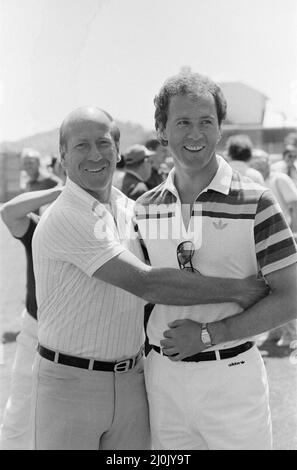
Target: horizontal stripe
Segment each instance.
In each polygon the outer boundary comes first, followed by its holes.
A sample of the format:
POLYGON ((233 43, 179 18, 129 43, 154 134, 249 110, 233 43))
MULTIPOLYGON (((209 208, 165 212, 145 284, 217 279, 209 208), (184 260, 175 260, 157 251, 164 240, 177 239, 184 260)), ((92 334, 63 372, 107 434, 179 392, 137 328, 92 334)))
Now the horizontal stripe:
POLYGON ((249 219, 253 220, 254 218, 254 214, 244 213, 233 213, 215 212, 207 211, 203 210, 203 214, 202 214, 204 217, 228 219, 233 219, 244 220, 249 219))
POLYGON ((287 267, 293 264, 297 263, 297 254, 295 253, 283 259, 280 259, 275 262, 268 265, 263 266, 261 270, 263 275, 265 276, 270 274, 274 272, 287 267))
POLYGON ((284 229, 288 227, 286 223, 282 214, 280 213, 276 213, 261 223, 254 227, 254 236, 256 245, 261 241, 265 239, 269 238, 269 236, 275 233, 280 232, 284 229))
POLYGON ((151 219, 153 220, 171 218, 175 216, 175 212, 163 213, 157 213, 159 212, 154 213, 148 212, 150 213, 143 214, 137 213, 136 215, 136 219, 139 220, 146 220, 151 219))
MULTIPOLYGON (((291 237, 291 232, 286 228, 285 227, 282 231, 272 234, 269 236, 269 244, 272 245, 276 244, 285 240, 291 237)), ((260 252, 266 249, 268 241, 267 239, 265 239, 257 243, 256 248, 256 252, 260 252)))
POLYGON ((276 214, 282 213, 282 212, 278 204, 271 204, 259 212, 257 212, 255 219, 255 227, 256 227, 260 224, 266 221, 272 216, 276 214))
POLYGON ((275 262, 280 259, 284 259, 296 253, 296 247, 291 237, 286 239, 272 245, 269 245, 267 248, 256 253, 257 259, 261 269, 264 265, 268 265, 275 262))
POLYGON ((242 214, 242 213, 246 214, 250 214, 254 216, 255 216, 257 209, 257 201, 251 203, 245 204, 247 203, 235 204, 227 203, 223 202, 221 203, 217 203, 212 201, 210 202, 206 202, 203 206, 203 210, 206 211, 214 212, 221 213, 219 212, 225 213, 242 214))

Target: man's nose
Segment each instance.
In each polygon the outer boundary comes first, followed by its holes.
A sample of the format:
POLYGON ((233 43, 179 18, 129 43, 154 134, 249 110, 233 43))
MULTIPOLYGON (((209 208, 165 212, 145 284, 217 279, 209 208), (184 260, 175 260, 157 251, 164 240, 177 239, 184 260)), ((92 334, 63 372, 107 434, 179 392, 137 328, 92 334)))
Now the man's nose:
POLYGON ((193 140, 197 140, 199 139, 201 135, 201 131, 199 126, 197 125, 192 125, 189 130, 189 135, 193 140))
POLYGON ((101 155, 100 151, 98 147, 94 142, 90 147, 89 158, 93 160, 98 160, 101 156, 101 155))

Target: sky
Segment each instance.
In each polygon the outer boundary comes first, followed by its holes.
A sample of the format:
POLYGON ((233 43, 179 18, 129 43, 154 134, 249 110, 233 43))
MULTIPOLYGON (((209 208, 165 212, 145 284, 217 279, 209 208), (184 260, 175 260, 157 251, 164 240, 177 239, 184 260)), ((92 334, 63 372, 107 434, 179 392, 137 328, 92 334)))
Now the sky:
POLYGON ((297 121, 297 0, 0 0, 0 140, 14 140, 36 133, 56 128, 71 110, 81 105, 95 105, 107 110, 117 119, 139 123, 147 129, 154 128, 154 112, 153 99, 166 78, 178 72, 184 66, 189 66, 193 71, 205 74, 217 81, 241 81, 262 92, 269 97, 268 107, 270 114, 271 123, 291 123, 297 121))

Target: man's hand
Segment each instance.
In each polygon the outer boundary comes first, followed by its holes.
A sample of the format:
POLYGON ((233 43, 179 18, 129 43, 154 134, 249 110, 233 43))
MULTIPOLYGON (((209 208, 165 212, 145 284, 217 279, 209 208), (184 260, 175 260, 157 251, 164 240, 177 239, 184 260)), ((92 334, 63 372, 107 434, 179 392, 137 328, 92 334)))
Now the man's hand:
POLYGON ((269 294, 270 290, 268 285, 265 281, 260 279, 256 279, 255 276, 251 276, 242 280, 242 287, 238 297, 238 304, 245 310, 250 307, 256 303, 264 297, 269 294))
POLYGON ((165 339, 160 342, 164 355, 168 356, 169 359, 173 361, 178 361, 198 353, 206 349, 205 344, 201 340, 201 324, 197 322, 187 319, 180 320, 176 320, 168 324, 170 329, 165 331, 163 335, 165 339))

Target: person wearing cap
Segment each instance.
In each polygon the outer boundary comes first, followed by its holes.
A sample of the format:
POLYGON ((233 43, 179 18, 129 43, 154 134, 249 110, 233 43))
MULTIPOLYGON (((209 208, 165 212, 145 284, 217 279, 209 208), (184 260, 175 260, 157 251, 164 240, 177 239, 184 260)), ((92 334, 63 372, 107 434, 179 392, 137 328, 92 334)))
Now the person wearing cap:
POLYGON ((128 148, 125 154, 125 174, 123 178, 121 190, 126 196, 134 200, 135 200, 149 189, 147 182, 151 175, 152 167, 149 157, 153 156, 155 152, 149 151, 144 145, 136 144, 128 148))
POLYGON ((146 141, 145 144, 146 148, 155 153, 151 158, 152 170, 150 178, 146 182, 148 189, 152 189, 162 183, 166 178, 168 173, 168 169, 166 163, 167 152, 167 148, 163 146, 159 140, 155 138, 153 138, 146 141))
POLYGON ((112 185, 112 179, 119 156, 120 132, 114 120, 106 111, 91 106, 73 110, 64 120, 60 128, 60 146, 61 162, 67 173, 67 180, 62 194, 41 218, 33 237, 33 254, 38 312, 38 352, 34 365, 32 402, 33 448, 39 450, 83 450, 148 449, 150 445, 147 399, 144 384, 142 351, 143 341, 143 310, 145 302, 181 305, 233 300, 245 308, 264 296, 267 288, 263 282, 248 278, 244 280, 205 278, 198 273, 190 273, 171 268, 155 269, 145 263, 133 222, 134 203, 112 185))
POLYGON ((297 253, 293 236, 274 197, 268 189, 232 170, 231 166, 215 151, 221 136, 221 124, 226 115, 226 101, 219 86, 208 77, 187 71, 168 78, 155 98, 155 126, 159 137, 168 148, 174 160, 174 166, 164 183, 140 197, 136 204, 136 220, 140 234, 148 252, 152 267, 161 268, 166 266, 209 276, 243 277, 249 275, 262 275, 271 289, 269 294, 249 308, 243 309, 233 302, 213 302, 207 305, 183 306, 157 304, 148 319, 147 334, 151 348, 145 363, 145 376, 149 405, 153 448, 160 450, 241 450, 272 449, 272 438, 267 375, 261 355, 254 342, 253 337, 297 317, 297 253))

